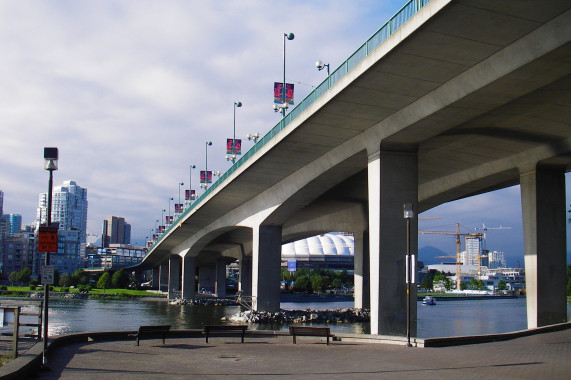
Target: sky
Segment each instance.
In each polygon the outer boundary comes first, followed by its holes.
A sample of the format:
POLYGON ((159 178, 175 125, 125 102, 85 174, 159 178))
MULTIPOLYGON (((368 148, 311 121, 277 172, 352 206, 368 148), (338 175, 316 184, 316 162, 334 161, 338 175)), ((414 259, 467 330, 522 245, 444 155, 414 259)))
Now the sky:
MULTIPOLYGON (((236 112, 236 138, 242 138, 244 151, 252 146, 244 137, 249 133, 266 134, 280 119, 272 110, 273 82, 283 80, 283 33, 295 33, 295 39, 286 43, 286 78, 295 84, 296 104, 326 77, 325 71, 317 71, 314 62, 320 59, 335 69, 403 5, 405 0, 330 0, 277 2, 260 0, 225 1, 163 0, 82 0, 34 1, 0 0, 0 190, 4 191, 4 213, 22 214, 24 224, 34 223, 39 193, 47 191, 48 173, 43 170, 43 147, 59 147, 59 170, 54 173, 54 186, 71 179, 88 190, 88 233, 99 236, 103 219, 111 215, 124 217, 132 226, 132 241, 141 245, 162 216, 162 211, 183 197, 192 171, 192 187, 196 188, 208 153, 208 169, 225 172, 231 165, 225 158, 225 141, 233 136, 234 101, 244 103, 236 112), (206 140, 213 143, 206 154, 206 140)), ((510 226, 511 230, 488 230, 488 246, 515 256, 522 255, 521 212, 518 186, 441 206, 424 213, 441 219, 420 222, 420 228, 440 226, 453 232, 458 221, 467 230, 485 225, 489 227, 510 226)), ((420 246, 431 245, 454 252, 454 239, 444 236, 420 237, 420 246)), ((567 205, 571 196, 567 185, 567 205)))

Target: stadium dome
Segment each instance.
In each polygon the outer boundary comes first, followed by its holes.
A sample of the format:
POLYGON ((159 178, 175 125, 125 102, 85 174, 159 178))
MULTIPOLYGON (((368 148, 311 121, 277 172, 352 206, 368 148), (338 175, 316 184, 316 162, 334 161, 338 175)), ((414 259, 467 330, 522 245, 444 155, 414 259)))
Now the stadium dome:
POLYGON ((289 243, 282 246, 282 258, 286 259, 305 258, 309 256, 328 256, 332 255, 337 256, 354 256, 354 237, 351 235, 328 233, 327 234, 315 236, 289 243))
POLYGON ((289 243, 282 246, 282 266, 287 266, 288 262, 295 261, 298 268, 328 268, 353 269, 354 243, 354 237, 350 235, 338 233, 327 233, 327 234, 315 236, 289 243))

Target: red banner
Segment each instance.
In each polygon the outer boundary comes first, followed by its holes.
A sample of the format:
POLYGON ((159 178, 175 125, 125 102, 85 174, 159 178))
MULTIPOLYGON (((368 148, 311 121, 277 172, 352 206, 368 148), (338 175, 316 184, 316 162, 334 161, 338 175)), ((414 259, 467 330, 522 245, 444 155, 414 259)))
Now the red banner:
POLYGON ((200 182, 203 183, 212 183, 212 171, 207 171, 209 172, 204 171, 200 171, 200 182))
MULTIPOLYGON (((274 103, 281 104, 283 104, 283 83, 274 82, 274 103)), ((285 99, 288 104, 293 105, 294 103, 294 84, 286 83, 286 88, 285 99)))
POLYGON ((241 155, 241 139, 234 139, 236 140, 231 139, 227 139, 227 154, 232 154, 241 155), (233 141, 235 141, 235 144, 233 148, 233 145, 233 141))

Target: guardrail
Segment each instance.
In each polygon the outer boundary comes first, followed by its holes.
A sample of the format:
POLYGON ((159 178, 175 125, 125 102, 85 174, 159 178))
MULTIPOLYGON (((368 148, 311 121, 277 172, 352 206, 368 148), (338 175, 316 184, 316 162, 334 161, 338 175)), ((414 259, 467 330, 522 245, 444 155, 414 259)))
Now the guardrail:
POLYGON ((149 253, 153 251, 152 247, 161 242, 168 232, 178 225, 177 221, 180 220, 194 209, 231 175, 267 143, 334 85, 407 21, 426 5, 431 0, 410 0, 375 33, 352 54, 319 85, 283 118, 264 136, 238 160, 215 182, 184 211, 170 226, 149 249, 149 253))

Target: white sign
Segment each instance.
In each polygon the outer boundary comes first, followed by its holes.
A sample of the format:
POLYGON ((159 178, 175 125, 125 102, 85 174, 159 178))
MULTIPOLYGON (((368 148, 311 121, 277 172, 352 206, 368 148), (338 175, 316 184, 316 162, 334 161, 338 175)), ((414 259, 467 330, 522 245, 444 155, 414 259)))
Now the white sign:
POLYGON ((46 267, 42 267, 42 278, 41 280, 42 284, 47 285, 54 285, 54 267, 52 266, 48 266, 46 267))

